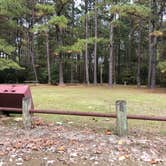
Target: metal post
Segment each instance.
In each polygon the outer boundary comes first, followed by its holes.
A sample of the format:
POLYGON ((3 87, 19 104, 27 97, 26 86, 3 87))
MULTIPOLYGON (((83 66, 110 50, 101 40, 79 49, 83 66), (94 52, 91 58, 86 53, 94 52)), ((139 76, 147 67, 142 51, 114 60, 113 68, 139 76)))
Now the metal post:
POLYGON ((24 97, 22 101, 22 109, 23 123, 25 129, 30 129, 32 124, 30 111, 31 107, 31 98, 29 97, 24 97))
POLYGON ((122 100, 118 100, 117 102, 116 100, 116 107, 117 121, 116 119, 117 127, 117 133, 120 137, 124 136, 127 136, 128 130, 127 116, 126 101, 122 100))

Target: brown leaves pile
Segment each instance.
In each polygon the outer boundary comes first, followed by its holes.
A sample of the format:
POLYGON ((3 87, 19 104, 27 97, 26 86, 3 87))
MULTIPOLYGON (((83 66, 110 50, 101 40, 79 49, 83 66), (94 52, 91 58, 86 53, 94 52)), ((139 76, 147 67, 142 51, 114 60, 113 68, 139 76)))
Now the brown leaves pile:
POLYGON ((55 145, 59 144, 56 142, 58 141, 53 138, 35 138, 31 139, 26 139, 18 140, 11 142, 7 142, 1 143, 1 146, 3 146, 2 150, 0 152, 0 156, 3 156, 7 154, 11 151, 13 151, 21 149, 33 150, 37 151, 41 150, 45 148, 48 148, 54 145, 55 145))

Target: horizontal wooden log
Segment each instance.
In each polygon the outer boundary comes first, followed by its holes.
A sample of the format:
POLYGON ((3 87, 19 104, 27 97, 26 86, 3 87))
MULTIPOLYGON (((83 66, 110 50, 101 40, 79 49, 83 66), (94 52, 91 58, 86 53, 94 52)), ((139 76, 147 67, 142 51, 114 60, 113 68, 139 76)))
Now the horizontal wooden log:
MULTIPOLYGON (((81 116, 88 116, 97 117, 101 117, 116 118, 116 114, 105 113, 89 112, 72 111, 56 110, 47 110, 35 109, 31 109, 30 112, 33 113, 50 114, 68 115, 81 116)), ((159 121, 166 121, 166 117, 164 116, 153 116, 137 115, 127 115, 127 118, 130 119, 142 120, 159 121)), ((22 109, 20 108, 14 108, 0 107, 0 111, 5 111, 11 113, 22 113, 22 109)))

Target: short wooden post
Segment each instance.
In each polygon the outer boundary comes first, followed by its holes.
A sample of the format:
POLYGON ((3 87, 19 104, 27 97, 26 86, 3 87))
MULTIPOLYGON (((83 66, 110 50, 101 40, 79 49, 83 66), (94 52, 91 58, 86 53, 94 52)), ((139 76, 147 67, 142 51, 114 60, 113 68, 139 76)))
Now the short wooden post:
POLYGON ((122 100, 118 100, 117 102, 116 100, 116 109, 117 121, 116 119, 117 127, 117 133, 120 137, 127 136, 128 130, 127 115, 126 101, 122 100))
POLYGON ((22 109, 23 123, 25 129, 30 129, 32 124, 31 119, 31 115, 29 109, 30 111, 31 105, 31 98, 29 97, 24 97, 22 101, 22 109))

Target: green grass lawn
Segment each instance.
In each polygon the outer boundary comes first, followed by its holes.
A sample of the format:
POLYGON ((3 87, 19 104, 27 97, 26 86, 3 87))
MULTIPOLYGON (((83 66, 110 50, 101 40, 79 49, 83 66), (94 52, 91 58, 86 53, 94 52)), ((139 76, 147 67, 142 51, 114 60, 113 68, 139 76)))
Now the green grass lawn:
MULTIPOLYGON (((149 90, 145 88, 139 89, 131 86, 131 87, 118 86, 111 89, 107 86, 95 86, 97 87, 91 86, 66 86, 62 87, 56 86, 38 85, 40 86, 32 86, 31 88, 34 104, 36 109, 54 109, 83 111, 94 112, 111 113, 115 113, 115 104, 116 100, 127 100, 127 106, 128 114, 165 116, 166 116, 166 89, 149 90)), ((39 115, 49 120, 61 122, 65 124, 67 123, 71 123, 76 126, 88 126, 93 127, 97 129, 109 128, 114 125, 115 121, 114 119, 103 118, 81 117, 76 116, 76 117, 72 116, 52 115, 39 115)), ((131 127, 130 123, 132 124, 132 128, 138 128, 142 127, 144 129, 156 129, 159 131, 165 132, 166 128, 166 122, 158 122, 131 120, 129 123, 129 127, 131 127)))

